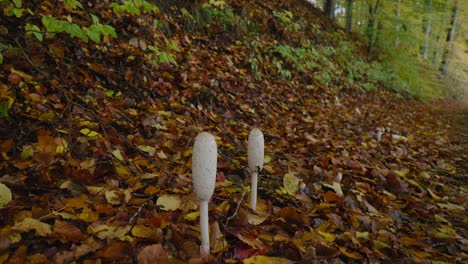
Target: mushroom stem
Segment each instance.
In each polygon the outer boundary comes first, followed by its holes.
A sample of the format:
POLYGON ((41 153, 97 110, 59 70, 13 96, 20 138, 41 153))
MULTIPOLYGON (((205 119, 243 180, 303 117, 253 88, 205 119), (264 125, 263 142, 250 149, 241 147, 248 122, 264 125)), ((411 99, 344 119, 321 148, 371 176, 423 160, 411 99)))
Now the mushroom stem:
POLYGON ((200 219, 201 239, 201 255, 205 256, 209 255, 210 251, 209 231, 208 206, 208 201, 202 200, 200 200, 200 219))
POLYGON ((251 208, 254 210, 252 211, 256 211, 257 197, 257 190, 258 172, 253 172, 251 175, 251 208))

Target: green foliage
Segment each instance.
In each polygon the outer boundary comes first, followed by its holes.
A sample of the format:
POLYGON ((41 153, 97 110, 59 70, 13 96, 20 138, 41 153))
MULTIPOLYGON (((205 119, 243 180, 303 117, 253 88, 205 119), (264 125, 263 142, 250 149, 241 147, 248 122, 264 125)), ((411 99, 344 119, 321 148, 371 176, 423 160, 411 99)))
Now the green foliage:
POLYGON ((24 13, 27 9, 23 8, 23 5, 22 0, 11 0, 13 1, 7 0, 0 0, 0 4, 3 8, 3 13, 7 16, 14 16, 18 18, 22 17, 24 13))
MULTIPOLYGON (((52 36, 57 33, 68 33, 71 37, 75 37, 80 39, 87 43, 90 39, 96 43, 100 43, 101 39, 101 36, 108 36, 117 37, 115 30, 112 26, 108 25, 104 25, 99 22, 99 18, 91 13, 91 17, 94 23, 89 27, 81 27, 77 24, 71 22, 71 17, 68 21, 66 20, 60 20, 50 16, 42 16, 42 22, 45 28, 47 33, 52 34, 52 36)), ((34 30, 33 33, 39 40, 42 40, 40 35, 37 31, 38 27, 34 25, 29 25, 26 30, 30 29, 34 30)))
POLYGON ((181 50, 180 49, 176 41, 170 41, 169 42, 166 46, 167 51, 163 51, 159 49, 156 45, 149 45, 148 48, 152 53, 150 57, 151 62, 155 65, 157 65, 167 63, 175 65, 178 65, 175 56, 172 52, 176 52, 181 50))
POLYGON ((117 3, 114 2, 110 4, 111 7, 116 14, 122 14, 126 13, 134 15, 140 15, 143 13, 159 13, 159 8, 152 3, 144 0, 123 0, 121 5, 117 3))
POLYGON ((2 43, 0 43, 0 64, 3 64, 4 60, 4 58, 3 54, 6 52, 15 50, 15 48, 10 45, 6 45, 2 43))
POLYGON ((83 5, 77 0, 63 0, 65 7, 72 9, 76 9, 77 7, 81 9, 83 9, 83 5))
POLYGON ((279 21, 284 27, 292 32, 296 32, 300 30, 301 29, 301 25, 300 24, 293 21, 294 17, 292 13, 292 12, 285 10, 281 11, 273 11, 273 16, 279 20, 279 21))
POLYGON ((319 66, 314 62, 317 58, 318 54, 314 47, 310 46, 311 45, 299 48, 295 48, 288 45, 279 45, 272 48, 272 53, 278 53, 282 58, 284 60, 293 66, 296 70, 300 71, 309 70, 319 66))
POLYGON ((194 32, 200 31, 210 34, 217 32, 226 32, 233 33, 238 36, 240 36, 246 33, 251 34, 255 32, 255 28, 250 21, 237 15, 229 5, 229 4, 222 0, 210 0, 210 1, 201 5, 195 3, 190 10, 181 7, 181 12, 185 20, 184 25, 187 31, 194 32))

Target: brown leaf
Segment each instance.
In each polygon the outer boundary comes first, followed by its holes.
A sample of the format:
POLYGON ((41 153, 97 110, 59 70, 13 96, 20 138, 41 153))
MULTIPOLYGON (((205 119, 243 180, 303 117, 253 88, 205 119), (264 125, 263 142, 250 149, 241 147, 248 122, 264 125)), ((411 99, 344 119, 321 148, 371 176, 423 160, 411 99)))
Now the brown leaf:
POLYGON ((285 207, 278 211, 277 215, 285 220, 286 220, 286 222, 298 224, 298 225, 303 226, 309 225, 309 220, 306 215, 294 208, 290 207, 285 207))
POLYGON ((117 242, 112 244, 104 249, 97 252, 98 256, 103 258, 107 261, 122 261, 127 258, 131 256, 130 252, 130 248, 128 244, 123 242, 117 242))
POLYGON ((57 220, 56 219, 54 226, 54 231, 59 237, 70 240, 75 241, 79 241, 84 240, 85 236, 84 235, 79 228, 68 222, 57 220))
POLYGON ((163 248, 161 244, 152 244, 154 245, 147 246, 143 248, 140 252, 138 256, 138 263, 140 264, 144 264, 157 263, 157 260, 162 257, 166 257, 167 253, 165 249, 163 248))

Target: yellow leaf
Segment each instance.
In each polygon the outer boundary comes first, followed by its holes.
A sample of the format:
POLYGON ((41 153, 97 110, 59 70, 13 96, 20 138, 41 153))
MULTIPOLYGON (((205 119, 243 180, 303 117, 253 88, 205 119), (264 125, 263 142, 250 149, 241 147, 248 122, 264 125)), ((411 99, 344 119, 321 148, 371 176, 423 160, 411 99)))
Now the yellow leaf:
POLYGON ((262 223, 267 219, 268 219, 268 215, 263 215, 251 214, 247 214, 247 220, 249 224, 254 225, 258 225, 262 223))
POLYGON ((437 203, 438 206, 443 209, 447 209, 449 211, 460 211, 464 212, 465 210, 466 209, 462 206, 458 205, 448 202, 447 204, 439 203, 437 203))
POLYGON ((338 196, 342 197, 344 196, 340 185, 338 182, 333 182, 333 185, 328 184, 324 183, 322 183, 322 185, 327 187, 333 189, 338 196))
POLYGON ((327 241, 332 242, 335 240, 335 236, 332 234, 318 230, 317 230, 320 235, 324 237, 327 241))
POLYGON ((179 197, 180 196, 172 195, 163 195, 159 197, 156 203, 157 206, 162 206, 162 210, 171 211, 179 209, 181 205, 181 201, 179 197))
POLYGON ((124 159, 119 149, 116 149, 112 151, 112 155, 118 159, 120 161, 124 161, 124 159))
POLYGON ((120 240, 129 240, 133 239, 126 234, 130 231, 131 227, 132 226, 128 225, 124 227, 118 227, 106 225, 100 225, 96 226, 88 226, 89 232, 94 234, 99 238, 103 240, 108 239, 112 239, 116 238, 120 240))
POLYGON ((185 219, 189 221, 193 221, 197 219, 199 216, 199 211, 194 211, 196 212, 192 212, 185 215, 184 218, 185 219))
POLYGON ((125 178, 130 176, 131 173, 130 173, 129 169, 124 166, 125 165, 120 164, 116 164, 115 168, 118 176, 125 178))
POLYGON ((413 256, 414 256, 419 259, 423 259, 426 258, 431 257, 431 254, 427 252, 415 250, 412 250, 411 252, 413 256))
POLYGON ((165 153, 161 150, 162 151, 157 152, 157 156, 162 159, 167 159, 167 157, 165 153))
POLYGON ((434 193, 428 188, 429 189, 427 189, 429 193, 434 200, 438 201, 442 200, 442 198, 434 193))
POLYGON ((47 236, 52 234, 52 231, 50 225, 43 223, 36 219, 30 218, 25 218, 20 222, 16 223, 12 228, 12 229, 23 232, 27 232, 32 230, 36 230, 35 231, 38 236, 47 236))
POLYGON ((142 225, 135 225, 132 230, 131 232, 133 236, 141 238, 156 238, 160 237, 160 234, 157 233, 156 229, 142 225))
POLYGON ((103 191, 104 189, 104 187, 92 186, 86 186, 86 188, 90 194, 95 195, 103 191))
POLYGON ((293 264, 294 262, 288 259, 279 257, 272 257, 260 255, 258 255, 243 260, 243 263, 246 264, 293 264))
POLYGON ((288 173, 284 175, 283 182, 285 189, 286 190, 288 194, 293 195, 299 190, 300 180, 292 173, 288 173))
POLYGON ((106 191, 105 193, 105 197, 108 203, 112 205, 117 205, 121 204, 121 199, 120 194, 119 192, 115 190, 110 190, 112 191, 106 191))
POLYGON ((137 147, 144 152, 149 153, 153 153, 155 152, 155 148, 151 146, 150 146, 141 145, 137 147))
POLYGON ((369 232, 360 232, 356 231, 356 238, 360 239, 361 243, 362 242, 369 240, 369 232))
POLYGON ((2 208, 10 202, 12 198, 12 195, 10 190, 5 184, 1 183, 0 184, 0 208, 2 208))
POLYGON ((96 137, 100 135, 98 132, 94 131, 91 130, 87 128, 84 128, 80 130, 80 133, 90 138, 92 138, 96 137))
POLYGON ((357 252, 350 252, 346 250, 347 249, 343 247, 339 247, 340 252, 347 256, 348 257, 353 259, 360 260, 364 259, 364 257, 360 254, 357 252))
POLYGON ((272 159, 269 155, 265 155, 264 160, 264 164, 268 164, 272 159))
POLYGON ((394 171, 395 173, 402 177, 407 177, 405 176, 409 173, 409 169, 405 168, 406 169, 398 170, 394 171))

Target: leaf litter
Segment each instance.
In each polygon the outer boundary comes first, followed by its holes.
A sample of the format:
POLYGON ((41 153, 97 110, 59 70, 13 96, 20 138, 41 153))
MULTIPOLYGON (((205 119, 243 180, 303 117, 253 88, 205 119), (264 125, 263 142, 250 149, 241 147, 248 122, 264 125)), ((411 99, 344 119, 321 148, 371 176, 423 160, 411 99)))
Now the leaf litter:
MULTIPOLYGON (((198 253, 199 233, 197 208, 191 193, 190 155, 194 137, 202 130, 215 134, 220 148, 216 189, 210 208, 213 253, 208 262, 229 263, 329 263, 391 263, 395 260, 422 263, 462 263, 467 261, 466 200, 466 139, 454 132, 460 121, 445 118, 456 113, 466 113, 466 106, 440 101, 429 104, 412 100, 403 100, 387 90, 365 91, 355 87, 339 71, 333 84, 323 84, 295 72, 289 80, 272 75, 275 66, 267 61, 259 65, 266 78, 257 79, 252 76, 246 59, 253 50, 214 27, 207 35, 183 31, 185 17, 168 12, 151 15, 114 17, 112 12, 98 12, 108 4, 93 2, 88 11, 99 14, 119 29, 120 38, 103 40, 101 44, 87 43, 61 36, 42 42, 23 42, 29 48, 11 64, 2 64, 0 96, 7 99, 8 116, 0 119, 0 192, 2 211, 0 234, 0 260, 14 263, 35 262, 78 262, 201 263, 198 253), (266 166, 259 177, 259 213, 250 212, 247 201, 249 180, 245 173, 247 132, 254 126, 261 127, 265 135, 266 166), (147 43, 172 41, 179 48, 173 52, 178 64, 162 63, 155 65, 148 63, 147 43), (154 18, 165 23, 161 29, 147 26, 154 18), (215 34, 224 34, 224 41, 215 34)), ((337 40, 325 30, 317 30, 317 26, 333 31, 317 10, 277 2, 268 4, 253 0, 248 7, 266 17, 268 8, 287 9, 308 18, 310 39, 317 45, 333 45, 337 40)), ((266 47, 274 42, 277 34, 266 29, 259 41, 266 47)), ((65 10, 60 1, 57 8, 40 11, 59 17, 65 10)), ((286 31, 281 33, 294 39, 296 35, 286 31)), ((226 1, 236 8, 241 8, 233 1, 226 1)), ((36 6, 49 6, 47 0, 36 6)), ((79 10, 72 15, 83 16, 79 10)))

